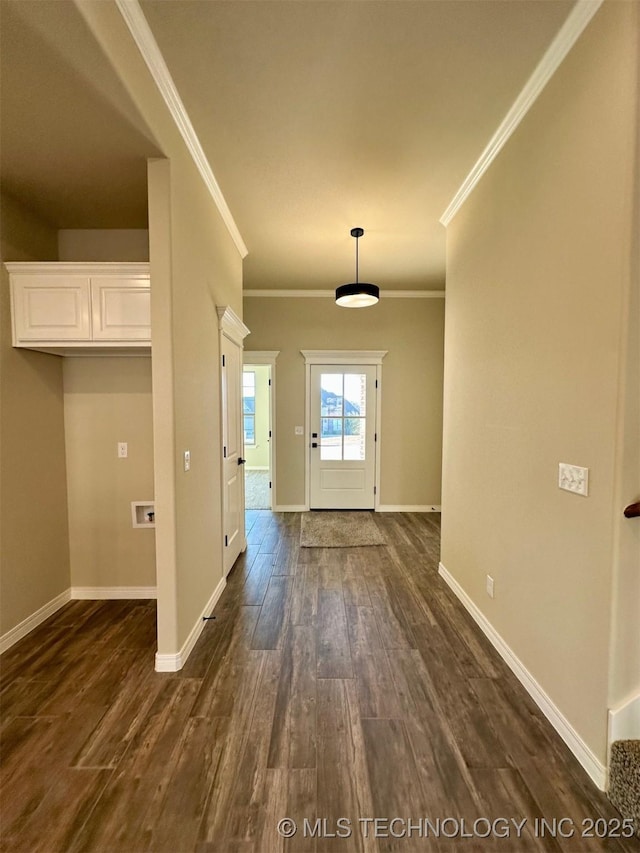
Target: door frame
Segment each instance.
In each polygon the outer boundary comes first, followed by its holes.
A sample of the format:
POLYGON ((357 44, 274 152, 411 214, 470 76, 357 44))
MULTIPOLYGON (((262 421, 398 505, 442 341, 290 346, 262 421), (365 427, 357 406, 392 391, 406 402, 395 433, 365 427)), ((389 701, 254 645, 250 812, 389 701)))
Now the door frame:
POLYGON ((276 421, 275 417, 276 405, 276 359, 281 351, 243 351, 243 368, 254 366, 270 366, 269 422, 270 435, 269 450, 269 464, 271 487, 270 491, 271 505, 271 510, 275 511, 276 503, 275 499, 276 491, 276 421))
POLYGON ((374 496, 374 511, 379 511, 380 501, 380 462, 382 434, 381 425, 382 362, 388 350, 301 350, 305 364, 305 511, 310 511, 310 486, 311 440, 310 432, 311 416, 311 365, 342 365, 346 366, 371 365, 376 366, 376 424, 374 496))
MULTIPOLYGON (((217 306, 219 334, 219 356, 220 408, 220 445, 221 475, 220 479, 221 499, 221 517, 220 521, 221 543, 221 559, 222 575, 225 579, 231 567, 226 568, 225 535, 227 528, 227 507, 224 470, 225 465, 224 452, 224 406, 223 387, 222 342, 225 337, 240 350, 241 368, 244 339, 251 332, 248 328, 229 306, 217 306)), ((247 547, 244 514, 244 472, 242 482, 242 510, 240 514, 240 553, 244 552, 247 547)), ((240 386, 238 390, 238 398, 242 401, 242 369, 240 370, 240 386)), ((242 425, 242 409, 240 404, 239 419, 239 424, 242 425)), ((243 447, 243 431, 241 434, 243 447)))

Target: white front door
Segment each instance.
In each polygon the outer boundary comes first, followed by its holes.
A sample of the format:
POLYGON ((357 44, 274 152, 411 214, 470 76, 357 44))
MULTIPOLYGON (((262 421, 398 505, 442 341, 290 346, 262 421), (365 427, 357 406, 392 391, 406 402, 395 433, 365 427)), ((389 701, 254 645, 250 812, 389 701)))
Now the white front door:
POLYGON ((224 334, 221 337, 222 366, 221 381, 222 385, 223 475, 224 574, 227 575, 239 555, 246 548, 244 522, 244 490, 242 408, 242 349, 224 334))
POLYGON ((326 365, 312 364, 310 368, 310 509, 373 509, 375 504, 376 426, 376 367, 372 365, 326 365))

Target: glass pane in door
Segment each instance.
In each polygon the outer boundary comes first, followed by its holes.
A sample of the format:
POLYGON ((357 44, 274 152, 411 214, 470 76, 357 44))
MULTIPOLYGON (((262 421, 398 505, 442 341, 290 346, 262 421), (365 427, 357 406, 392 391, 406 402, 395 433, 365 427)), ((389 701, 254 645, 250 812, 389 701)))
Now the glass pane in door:
POLYGON ((344 374, 344 416, 353 415, 362 417, 366 416, 366 374, 344 374))
POLYGON ((320 460, 365 461, 366 409, 367 378, 365 373, 321 373, 321 409, 320 460))
POLYGON ((334 373, 328 374, 321 374, 321 415, 324 417, 341 417, 343 414, 343 389, 344 391, 343 375, 334 373))
POLYGON ((343 418, 339 417, 335 418, 322 418, 321 423, 320 448, 320 456, 321 460, 343 460, 342 443, 343 418))
POLYGON ((365 418, 344 417, 344 436, 343 440, 344 452, 344 460, 365 461, 365 418))

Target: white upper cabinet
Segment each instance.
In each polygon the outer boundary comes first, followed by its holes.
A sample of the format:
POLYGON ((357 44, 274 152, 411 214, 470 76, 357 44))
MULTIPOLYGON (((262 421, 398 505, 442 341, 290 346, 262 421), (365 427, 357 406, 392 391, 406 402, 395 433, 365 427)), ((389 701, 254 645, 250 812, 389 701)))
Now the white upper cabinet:
POLYGON ((144 280, 133 278, 126 278, 102 276, 91 278, 91 296, 93 340, 112 341, 150 340, 150 294, 149 279, 144 280))
POLYGON ((127 350, 140 354, 148 354, 151 342, 149 265, 145 263, 7 263, 11 284, 13 345, 58 354, 120 354, 127 350))
POLYGON ((21 274, 14 278, 12 274, 12 300, 14 327, 14 342, 49 341, 87 341, 91 340, 90 315, 90 289, 88 277, 68 276, 21 274))

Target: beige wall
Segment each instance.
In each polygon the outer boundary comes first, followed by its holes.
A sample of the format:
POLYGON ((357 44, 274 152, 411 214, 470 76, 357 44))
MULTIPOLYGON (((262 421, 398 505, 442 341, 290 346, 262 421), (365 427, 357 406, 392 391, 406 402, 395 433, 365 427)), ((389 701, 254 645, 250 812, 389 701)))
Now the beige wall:
POLYGON ((117 261, 144 262, 149 260, 149 239, 148 230, 144 229, 63 229, 58 231, 58 261, 117 261))
POLYGON ((155 538, 153 529, 132 528, 131 501, 153 500, 153 436, 150 358, 116 358, 67 358, 64 362, 64 398, 71 569, 71 583, 73 587, 155 586, 155 538), (117 444, 120 440, 128 442, 128 458, 117 458, 117 444))
POLYGON ((305 423, 305 365, 301 349, 388 349, 382 368, 381 479, 380 502, 387 505, 439 505, 441 490, 442 394, 444 299, 385 299, 384 295, 376 307, 356 311, 339 308, 328 298, 246 298, 244 320, 251 331, 248 347, 257 350, 280 350, 276 366, 276 420, 277 462, 275 503, 279 506, 304 505, 305 438, 295 435, 295 426, 305 423))
MULTIPOLYGON (((620 428, 620 367, 628 326, 632 215, 637 97, 637 5, 609 2, 603 6, 448 229, 442 561, 601 762, 605 764, 615 530, 622 511, 617 488, 620 428), (557 489, 558 463, 562 461, 590 468, 590 496, 585 499, 557 489), (495 578, 495 599, 489 599, 484 591, 487 572, 495 578)), ((638 599, 620 617, 619 636, 629 635, 633 610, 638 626, 638 599)), ((639 484, 626 484, 629 500, 639 484)))
MULTIPOLYGON (((65 426, 71 572, 71 586, 78 587, 156 586, 154 529, 133 529, 130 506, 133 500, 154 500, 151 358, 96 357, 92 358, 65 358, 63 362, 65 426), (129 455, 126 460, 117 458, 115 449, 118 441, 128 441, 129 455)), ((76 229, 58 231, 58 251, 60 261, 148 261, 148 231, 140 229, 76 229)))
MULTIPOLYGON (((176 564, 178 571, 178 633, 181 645, 222 577, 222 510, 220 349, 216 305, 228 305, 241 315, 241 260, 209 195, 186 154, 182 163, 172 158, 170 182, 171 216, 171 303, 152 303, 153 323, 157 322, 158 313, 165 313, 172 329, 170 344, 173 354, 173 407, 157 414, 159 420, 173 418, 175 441, 174 463, 176 522, 176 564), (191 471, 183 472, 182 453, 186 448, 191 451, 191 471)), ((154 223, 155 210, 150 206, 150 229, 154 223)), ((152 244, 152 278, 156 268, 152 244)), ((156 334, 154 325, 153 341, 155 358, 156 334)), ((165 384, 167 376, 158 378, 165 384)))
POLYGON ((84 2, 76 4, 122 81, 166 158, 150 161, 148 173, 153 367, 152 371, 156 518, 156 572, 158 591, 158 652, 174 656, 182 647, 222 577, 221 460, 219 343, 216 305, 227 305, 241 315, 242 260, 216 207, 183 142, 114 3, 84 2), (184 473, 181 454, 188 448, 191 453, 191 470, 184 473))
POLYGON ((245 445, 246 469, 268 468, 270 463, 269 450, 269 407, 270 403, 269 382, 270 367, 266 365, 257 365, 247 368, 255 373, 256 392, 255 403, 255 445, 245 445))
MULTIPOLYGON (((0 273, 0 468, 1 472, 0 489, 0 634, 4 634, 68 588, 70 584, 63 406, 62 358, 11 347, 9 275, 2 265, 0 273)), ((1 261, 56 260, 56 231, 4 196, 1 208, 1 261)))

